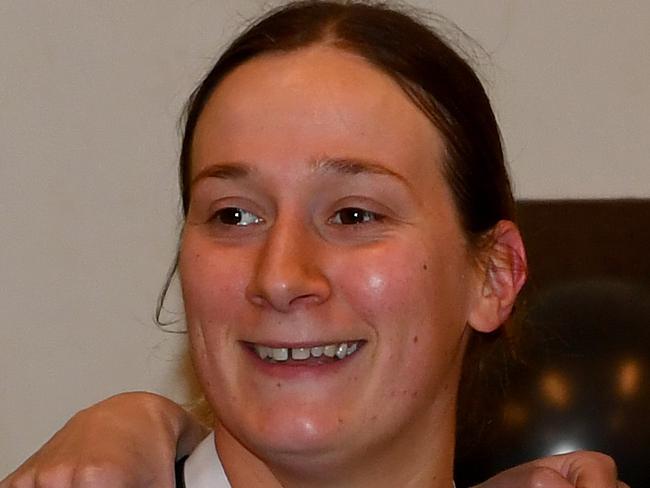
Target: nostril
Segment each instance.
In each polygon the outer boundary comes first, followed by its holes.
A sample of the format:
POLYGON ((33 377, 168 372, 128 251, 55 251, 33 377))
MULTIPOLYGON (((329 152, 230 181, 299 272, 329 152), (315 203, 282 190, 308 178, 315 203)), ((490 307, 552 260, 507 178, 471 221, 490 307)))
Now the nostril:
POLYGON ((323 299, 323 296, 315 294, 305 294, 296 297, 291 300, 290 303, 291 306, 309 305, 322 303, 323 299))
POLYGON ((293 274, 289 280, 286 275, 282 280, 277 277, 273 281, 268 274, 262 279, 253 280, 247 291, 250 302, 257 306, 273 308, 277 310, 286 312, 298 308, 302 308, 317 305, 327 300, 331 294, 329 281, 322 273, 293 274))
POLYGON ((291 288, 286 287, 273 290, 266 289, 249 294, 249 301, 255 305, 261 307, 268 307, 285 312, 295 309, 317 305, 327 300, 329 296, 329 292, 328 287, 320 287, 320 291, 315 289, 308 293, 301 293, 293 292, 291 288))
POLYGON ((255 294, 251 294, 253 295, 249 295, 249 300, 255 305, 260 306, 264 306, 267 302, 261 295, 255 294))

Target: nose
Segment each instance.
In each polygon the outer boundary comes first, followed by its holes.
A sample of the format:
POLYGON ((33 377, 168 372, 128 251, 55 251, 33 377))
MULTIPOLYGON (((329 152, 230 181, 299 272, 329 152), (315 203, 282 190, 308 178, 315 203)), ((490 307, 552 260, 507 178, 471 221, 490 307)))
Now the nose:
POLYGON ((268 233, 257 256, 254 272, 246 291, 248 299, 253 303, 260 306, 267 306, 281 312, 289 312, 295 309, 316 305, 325 302, 331 294, 331 285, 321 265, 323 256, 319 249, 320 245, 318 237, 304 225, 300 225, 293 221, 276 221, 268 233))

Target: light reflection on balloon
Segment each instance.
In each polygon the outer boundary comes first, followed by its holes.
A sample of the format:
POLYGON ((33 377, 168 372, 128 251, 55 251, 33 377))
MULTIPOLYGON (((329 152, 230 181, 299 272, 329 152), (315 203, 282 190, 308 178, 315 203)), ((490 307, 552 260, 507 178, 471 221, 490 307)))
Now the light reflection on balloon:
MULTIPOLYGON (((621 364, 618 375, 618 391, 622 399, 631 398, 637 395, 641 387, 641 378, 642 374, 641 365, 634 359, 626 359, 621 364)), ((649 355, 650 353, 650 343, 649 346, 649 355)))
POLYGON ((549 371, 541 375, 540 387, 547 402, 551 406, 560 409, 566 409, 569 405, 571 401, 571 387, 568 379, 562 373, 554 371, 549 371))
POLYGON ((584 447, 574 442, 570 441, 561 441, 552 448, 546 452, 547 455, 556 455, 563 454, 574 451, 584 449, 584 447))

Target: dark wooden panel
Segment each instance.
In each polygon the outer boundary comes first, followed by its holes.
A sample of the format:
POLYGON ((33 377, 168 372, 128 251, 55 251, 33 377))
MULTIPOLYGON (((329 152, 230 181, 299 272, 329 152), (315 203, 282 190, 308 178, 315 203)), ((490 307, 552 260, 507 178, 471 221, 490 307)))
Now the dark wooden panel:
POLYGON ((545 286, 555 282, 568 279, 575 280, 608 277, 645 282, 650 282, 650 200, 553 200, 547 201, 529 200, 519 202, 518 207, 519 224, 526 244, 531 272, 530 284, 534 286, 545 286))

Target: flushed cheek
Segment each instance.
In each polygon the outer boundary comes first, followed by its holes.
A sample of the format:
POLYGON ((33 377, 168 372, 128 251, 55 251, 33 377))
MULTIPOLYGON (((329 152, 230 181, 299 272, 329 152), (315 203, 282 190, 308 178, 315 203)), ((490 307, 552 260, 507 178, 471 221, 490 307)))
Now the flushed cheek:
POLYGON ((236 260, 224 258, 223 253, 216 253, 199 239, 190 236, 183 239, 179 261, 179 267, 187 325, 194 363, 205 393, 212 404, 227 398, 234 402, 236 390, 233 386, 233 368, 236 363, 235 358, 236 349, 231 346, 236 339, 238 331, 233 324, 238 324, 242 315, 241 300, 235 300, 235 296, 242 296, 242 274, 236 260), (220 391, 220 396, 215 393, 220 391))
POLYGON ((227 323, 236 318, 237 306, 241 304, 241 300, 244 295, 246 270, 241 268, 249 265, 234 256, 228 256, 226 252, 216 253, 189 236, 183 242, 179 259, 179 268, 186 314, 188 320, 195 323, 198 321, 202 323, 219 320, 227 323))
POLYGON ((340 288, 348 305, 371 325, 379 326, 388 317, 404 315, 418 309, 413 308, 414 303, 419 302, 424 295, 427 277, 418 272, 418 266, 414 263, 424 260, 423 256, 418 258, 418 252, 406 252, 391 248, 380 254, 341 260, 336 271, 339 276, 335 280, 340 288))
POLYGON ((348 263, 344 292, 348 306, 353 307, 355 313, 368 327, 370 336, 366 351, 367 369, 363 370, 364 383, 357 393, 363 406, 364 421, 369 430, 374 430, 373 426, 381 424, 383 429, 397 433, 408 419, 425 418, 433 407, 435 398, 452 398, 445 393, 453 378, 448 373, 455 363, 452 350, 458 342, 457 333, 451 326, 456 321, 438 298, 432 295, 436 293, 433 277, 437 266, 412 252, 385 258, 372 267, 352 269, 352 264, 348 263))
POLYGON ((220 390, 224 390, 223 384, 232 382, 232 369, 235 364, 234 357, 237 350, 231 346, 236 342, 240 330, 236 325, 241 323, 247 311, 243 306, 244 286, 243 273, 238 259, 229 259, 221 253, 217 253, 197 239, 186 238, 183 242, 179 259, 179 266, 186 320, 194 362, 206 392, 210 396, 211 384, 215 382, 221 385, 220 390))
POLYGON ((383 254, 381 259, 352 261, 345 264, 341 282, 342 292, 348 305, 371 330, 378 360, 386 367, 409 371, 414 376, 413 381, 418 384, 423 369, 444 364, 452 357, 460 339, 464 325, 464 294, 457 273, 448 271, 458 268, 448 266, 448 260, 454 260, 453 256, 433 258, 436 254, 413 248, 402 250, 394 248, 383 254), (355 262, 365 264, 355 266, 355 262))

